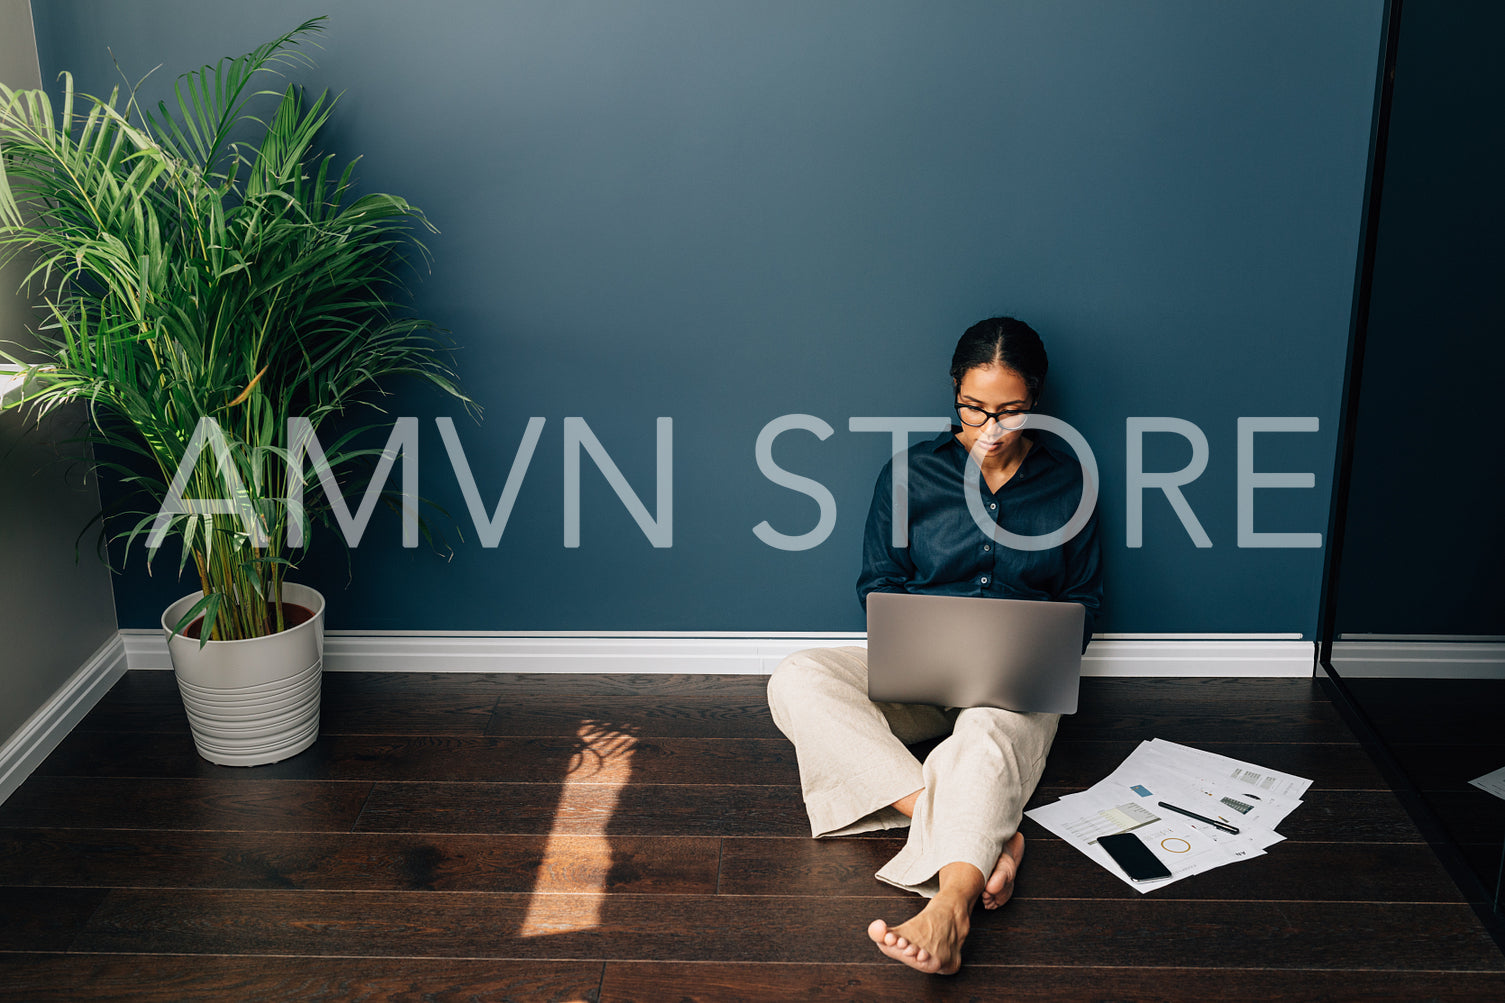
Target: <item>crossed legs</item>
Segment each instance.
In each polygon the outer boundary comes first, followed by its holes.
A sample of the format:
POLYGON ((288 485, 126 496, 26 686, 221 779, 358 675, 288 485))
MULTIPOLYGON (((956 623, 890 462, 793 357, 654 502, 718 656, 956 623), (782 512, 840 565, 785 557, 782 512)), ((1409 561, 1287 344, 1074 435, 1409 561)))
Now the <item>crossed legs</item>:
POLYGON ((775 721, 795 746, 812 834, 818 837, 909 826, 907 845, 875 875, 880 879, 931 899, 915 917, 892 928, 876 919, 867 932, 883 953, 924 972, 950 973, 956 970, 976 903, 996 909, 1008 900, 1023 852, 1023 838, 1017 831, 1023 807, 1038 781, 1058 720, 1055 715, 1027 715, 988 708, 946 711, 927 706, 872 703, 866 696, 866 650, 859 647, 802 651, 784 660, 769 681, 769 699, 775 721), (944 735, 948 736, 920 763, 906 745, 944 735))

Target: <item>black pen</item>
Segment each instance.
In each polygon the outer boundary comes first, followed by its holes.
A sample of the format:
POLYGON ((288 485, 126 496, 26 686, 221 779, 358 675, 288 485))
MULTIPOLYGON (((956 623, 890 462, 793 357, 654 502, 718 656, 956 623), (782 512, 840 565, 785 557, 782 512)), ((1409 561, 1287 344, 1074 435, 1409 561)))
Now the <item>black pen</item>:
POLYGON ((1163 801, 1158 801, 1159 806, 1211 825, 1223 831, 1236 835, 1241 831, 1237 828, 1226 824, 1220 821, 1209 818, 1167 803, 1163 801))

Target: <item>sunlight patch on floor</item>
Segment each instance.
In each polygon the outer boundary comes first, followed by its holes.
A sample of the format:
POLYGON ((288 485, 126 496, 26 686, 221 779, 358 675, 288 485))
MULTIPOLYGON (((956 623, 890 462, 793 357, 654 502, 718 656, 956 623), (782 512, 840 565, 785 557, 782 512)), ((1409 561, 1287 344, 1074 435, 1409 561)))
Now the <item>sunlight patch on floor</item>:
POLYGON ((551 832, 543 848, 533 892, 519 934, 525 938, 593 928, 599 924, 600 910, 613 861, 608 829, 622 790, 631 776, 631 758, 638 739, 595 721, 584 721, 576 734, 581 746, 572 757, 562 786, 551 832), (561 899, 561 892, 572 893, 561 899))

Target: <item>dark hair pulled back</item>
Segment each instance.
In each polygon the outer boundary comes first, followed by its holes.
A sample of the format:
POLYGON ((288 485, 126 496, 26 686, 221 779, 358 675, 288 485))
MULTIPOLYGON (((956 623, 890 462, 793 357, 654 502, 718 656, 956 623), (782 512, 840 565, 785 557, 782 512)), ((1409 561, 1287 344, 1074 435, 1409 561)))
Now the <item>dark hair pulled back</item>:
POLYGON ((997 317, 981 321, 968 328, 958 342, 953 356, 950 372, 954 389, 958 389, 965 374, 973 368, 992 365, 999 365, 1017 372, 1024 380, 1032 405, 1038 404, 1044 387, 1048 368, 1047 354, 1038 333, 1026 323, 1011 317, 997 317))

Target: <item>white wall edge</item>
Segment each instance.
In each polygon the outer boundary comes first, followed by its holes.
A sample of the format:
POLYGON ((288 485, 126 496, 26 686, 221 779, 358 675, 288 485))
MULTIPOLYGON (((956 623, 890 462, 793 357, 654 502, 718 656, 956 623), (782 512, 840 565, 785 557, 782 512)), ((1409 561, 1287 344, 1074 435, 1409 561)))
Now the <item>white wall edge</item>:
POLYGON ((1470 641, 1415 641, 1344 640, 1333 643, 1331 665, 1341 678, 1505 679, 1505 643, 1470 641))
POLYGON ((128 666, 127 650, 122 638, 117 634, 105 643, 14 733, 0 747, 0 804, 9 797, 84 718, 95 705, 126 673, 128 666))
MULTIPOLYGON (((326 671, 415 672, 722 674, 769 674, 786 655, 805 648, 866 644, 862 633, 673 633, 619 632, 614 634, 494 632, 376 632, 330 631, 326 636, 325 665, 326 671)), ((1312 676, 1315 652, 1313 643, 1284 635, 1210 639, 1201 634, 1194 639, 1160 637, 1154 640, 1094 639, 1083 658, 1084 676, 1312 676)), ((121 630, 130 669, 170 669, 167 648, 160 629, 121 630)))

